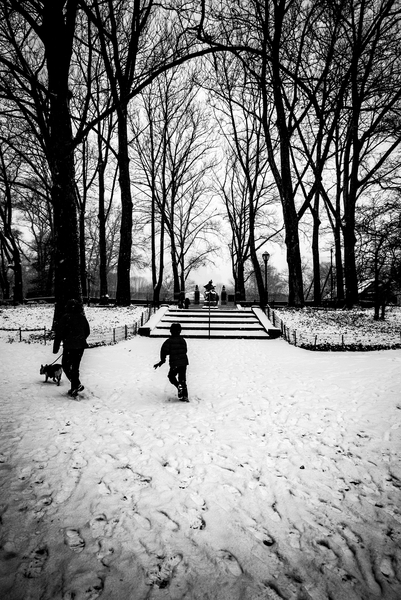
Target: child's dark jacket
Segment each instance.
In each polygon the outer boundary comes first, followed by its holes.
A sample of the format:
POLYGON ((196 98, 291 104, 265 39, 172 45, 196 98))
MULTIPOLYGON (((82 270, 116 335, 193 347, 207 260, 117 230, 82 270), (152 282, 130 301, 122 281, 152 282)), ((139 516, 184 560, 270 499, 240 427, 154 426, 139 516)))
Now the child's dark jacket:
POLYGON ((187 344, 185 339, 180 335, 172 335, 163 343, 161 348, 160 353, 161 362, 165 362, 167 354, 169 357, 169 362, 171 367, 176 367, 188 365, 189 363, 187 355, 187 344))

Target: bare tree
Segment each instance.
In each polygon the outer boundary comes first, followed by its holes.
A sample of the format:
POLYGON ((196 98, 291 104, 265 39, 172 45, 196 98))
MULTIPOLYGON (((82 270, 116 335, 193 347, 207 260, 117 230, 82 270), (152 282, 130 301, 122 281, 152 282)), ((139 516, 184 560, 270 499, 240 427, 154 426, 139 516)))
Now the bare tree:
POLYGON ((68 298, 81 295, 79 260, 79 239, 76 204, 74 148, 70 109, 71 92, 69 88, 69 79, 77 10, 77 1, 57 0, 53 2, 38 2, 31 0, 22 3, 16 0, 5 0, 0 7, 0 95, 7 103, 10 113, 23 120, 47 158, 52 181, 51 195, 54 213, 55 257, 56 320, 68 298))
POLYGON ((266 305, 265 287, 257 251, 269 240, 277 236, 277 228, 270 208, 275 201, 273 185, 265 141, 261 115, 261 96, 257 86, 253 85, 247 74, 231 56, 223 55, 214 58, 214 70, 212 84, 211 101, 214 105, 220 132, 226 142, 224 182, 219 187, 221 196, 224 202, 232 234, 231 244, 233 267, 233 274, 238 298, 245 301, 245 262, 250 259, 252 263, 252 271, 257 283, 259 295, 262 305, 266 305))
POLYGON ((152 247, 152 271, 154 290, 154 301, 158 302, 164 267, 165 231, 167 235, 173 273, 174 291, 176 297, 185 287, 185 282, 191 270, 200 267, 217 248, 207 236, 216 234, 218 227, 216 220, 212 218, 210 176, 214 162, 211 157, 213 138, 208 115, 197 99, 197 90, 192 84, 191 73, 180 73, 173 71, 160 76, 144 95, 144 110, 141 125, 144 129, 143 133, 137 136, 135 145, 140 166, 145 177, 140 187, 149 199, 152 247), (157 276, 156 235, 159 231, 159 271, 157 276))
MULTIPOLYGON (((56 322, 68 298, 82 296, 74 154, 77 146, 101 120, 116 110, 119 124, 120 166, 119 174, 124 214, 121 221, 122 233, 122 247, 119 264, 119 303, 129 303, 129 273, 131 250, 132 201, 130 196, 129 157, 126 148, 126 112, 129 101, 161 72, 194 56, 208 51, 193 43, 195 39, 192 30, 185 36, 178 18, 171 26, 177 6, 163 7, 152 0, 116 3, 93 0, 55 0, 49 3, 42 0, 4 0, 0 7, 0 95, 11 117, 21 120, 30 131, 47 160, 52 183, 51 197, 54 213, 56 322), (91 94, 89 84, 83 90, 79 113, 72 115, 74 97, 77 92, 74 53, 81 52, 85 33, 92 25, 97 31, 100 50, 110 81, 116 85, 112 91, 112 105, 92 119, 87 120, 91 94)), ((80 73, 78 88, 83 81, 80 73)))
POLYGON ((13 301, 17 304, 23 302, 22 267, 21 254, 18 242, 18 235, 13 226, 13 214, 14 204, 13 197, 15 193, 15 180, 18 176, 19 164, 19 160, 14 154, 10 155, 4 151, 4 144, 0 148, 0 243, 2 260, 2 276, 1 280, 3 292, 6 298, 9 297, 8 270, 12 270, 14 278, 13 293, 13 301))
POLYGON ((385 307, 391 297, 399 288, 401 268, 401 210, 398 193, 396 197, 392 196, 383 201, 383 192, 378 195, 374 195, 369 202, 356 209, 356 230, 357 236, 356 254, 360 280, 366 283, 373 280, 374 290, 374 320, 385 317, 385 307))
POLYGON ((248 74, 248 81, 252 80, 261 95, 261 116, 269 164, 281 201, 283 213, 289 277, 289 305, 303 305, 303 288, 297 212, 295 201, 294 176, 291 161, 291 144, 295 129, 295 122, 299 123, 306 115, 314 94, 303 82, 298 71, 304 54, 304 46, 313 6, 298 0, 277 0, 261 3, 255 0, 238 3, 231 7, 224 5, 221 11, 210 11, 202 1, 201 16, 198 26, 198 37, 216 50, 229 51, 236 56, 248 74))
POLYGON ((128 130, 129 101, 149 85, 153 79, 176 65, 184 63, 192 57, 210 51, 199 47, 192 30, 184 30, 180 16, 180 3, 173 2, 162 5, 152 0, 123 0, 118 3, 108 0, 104 2, 94 1, 86 8, 88 17, 97 26, 101 54, 104 62, 117 119, 119 178, 122 211, 118 271, 117 304, 130 304, 130 277, 132 237, 132 219, 133 203, 131 191, 131 181, 128 130))

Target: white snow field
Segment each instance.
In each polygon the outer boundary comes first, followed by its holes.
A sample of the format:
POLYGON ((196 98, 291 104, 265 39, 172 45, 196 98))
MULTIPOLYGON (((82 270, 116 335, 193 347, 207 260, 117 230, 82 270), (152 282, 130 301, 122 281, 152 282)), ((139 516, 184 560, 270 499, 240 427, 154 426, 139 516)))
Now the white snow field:
POLYGON ((0 340, 0 592, 1 600, 265 600, 401 600, 401 350, 344 353, 312 352, 288 345, 284 340, 188 340, 189 358, 188 381, 190 404, 178 402, 167 379, 167 364, 154 372, 162 340, 138 337, 114 345, 87 349, 82 360, 81 377, 86 389, 76 401, 67 396, 68 382, 63 374, 60 387, 39 374, 40 365, 55 360, 49 344, 8 343, 6 337, 0 340))

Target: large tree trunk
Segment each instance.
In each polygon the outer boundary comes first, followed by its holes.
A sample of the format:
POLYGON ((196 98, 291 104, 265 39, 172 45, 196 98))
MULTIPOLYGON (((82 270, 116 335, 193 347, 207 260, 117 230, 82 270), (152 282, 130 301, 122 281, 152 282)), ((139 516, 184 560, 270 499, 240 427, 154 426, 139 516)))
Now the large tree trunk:
POLYGON ((289 293, 288 302, 289 306, 304 306, 303 280, 302 273, 300 247, 299 241, 298 222, 293 195, 285 194, 282 198, 282 202, 286 234, 285 235, 285 241, 287 250, 286 255, 288 267, 288 275, 289 293))
POLYGON ((241 301, 245 301, 246 297, 245 296, 245 274, 244 263, 242 259, 237 259, 235 279, 235 299, 241 301))
POLYGON ((13 240, 12 245, 13 249, 12 250, 13 263, 14 279, 13 296, 13 300, 14 304, 19 304, 23 303, 23 292, 22 269, 21 258, 19 250, 17 246, 13 240))
POLYGON ((254 209, 253 200, 250 196, 249 203, 249 245, 250 255, 254 272, 260 299, 260 304, 263 309, 265 309, 267 305, 267 292, 266 287, 264 283, 259 261, 258 258, 255 245, 255 214, 254 209))
POLYGON ((261 308, 265 309, 267 305, 267 298, 266 289, 262 273, 254 245, 250 246, 250 254, 255 276, 257 286, 259 295, 261 308))
POLYGON ((117 280, 116 303, 121 306, 129 306, 131 302, 130 279, 132 242, 132 227, 133 221, 132 212, 133 206, 131 192, 131 184, 129 168, 128 138, 127 131, 127 110, 124 106, 123 108, 118 109, 118 133, 119 153, 118 157, 119 171, 119 181, 121 197, 121 214, 120 237, 120 245, 117 272, 117 280))
POLYGON ((70 93, 68 87, 69 73, 76 8, 76 2, 69 3, 67 14, 64 14, 63 3, 49 2, 44 5, 43 18, 43 38, 45 47, 48 75, 49 97, 50 101, 49 120, 48 158, 52 179, 51 197, 54 211, 55 249, 55 295, 56 301, 53 327, 55 326, 64 309, 67 299, 74 298, 82 301, 80 269, 79 240, 75 183, 74 150, 69 105, 70 93))
POLYGON ((345 297, 347 308, 351 308, 359 302, 355 250, 356 239, 355 232, 355 211, 357 188, 358 158, 358 153, 357 148, 358 142, 354 140, 353 152, 354 154, 351 166, 351 172, 349 172, 349 148, 345 156, 344 181, 343 189, 344 203, 343 228, 344 256, 345 293, 345 297))
POLYGON ((279 192, 282 205, 285 230, 286 255, 288 267, 288 275, 289 293, 288 302, 289 306, 303 306, 304 302, 303 282, 298 224, 298 217, 295 205, 290 156, 291 144, 290 134, 286 119, 285 99, 283 95, 284 86, 281 80, 281 62, 280 55, 282 30, 285 8, 283 2, 282 5, 276 7, 274 25, 275 29, 271 47, 271 80, 268 84, 272 86, 276 116, 276 125, 277 129, 280 164, 277 165, 274 146, 271 137, 271 115, 268 107, 269 101, 267 90, 267 39, 264 40, 264 57, 262 71, 263 125, 267 147, 270 166, 279 192))
POLYGON ((342 233, 341 210, 341 185, 337 184, 336 205, 336 209, 334 229, 335 254, 336 276, 336 289, 337 303, 342 304, 345 298, 344 287, 344 275, 342 257, 342 233))
POLYGON ((171 256, 172 262, 173 284, 174 300, 178 300, 181 290, 179 272, 178 266, 176 258, 176 253, 175 244, 172 242, 171 256))

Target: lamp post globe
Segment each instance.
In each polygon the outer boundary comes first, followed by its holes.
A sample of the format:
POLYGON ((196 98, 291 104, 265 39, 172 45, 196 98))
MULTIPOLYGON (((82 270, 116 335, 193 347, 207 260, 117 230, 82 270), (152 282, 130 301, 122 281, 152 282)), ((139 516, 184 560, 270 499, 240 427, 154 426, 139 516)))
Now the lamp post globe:
POLYGON ((266 306, 268 303, 268 296, 267 277, 267 267, 270 256, 269 252, 265 251, 262 255, 265 267, 265 298, 266 306))
POLYGON ((270 253, 266 251, 262 254, 262 257, 264 261, 264 262, 266 266, 268 262, 270 257, 270 253))

